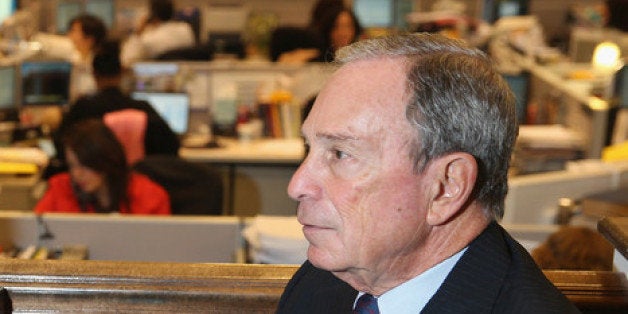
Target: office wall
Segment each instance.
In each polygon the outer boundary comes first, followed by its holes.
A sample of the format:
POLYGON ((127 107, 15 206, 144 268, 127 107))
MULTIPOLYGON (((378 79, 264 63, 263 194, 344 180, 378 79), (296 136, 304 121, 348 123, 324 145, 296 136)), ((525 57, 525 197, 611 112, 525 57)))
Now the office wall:
MULTIPOLYGON (((251 0, 247 1, 239 0, 174 0, 175 6, 178 9, 191 6, 199 8, 202 14, 207 15, 212 8, 219 7, 233 7, 240 6, 251 12, 262 12, 266 13, 270 12, 276 14, 281 24, 305 25, 309 18, 309 12, 311 8, 316 0, 251 0)), ((36 6, 40 8, 41 12, 45 12, 42 17, 40 29, 48 31, 54 31, 54 9, 56 5, 65 0, 21 0, 24 6, 36 6)), ((128 17, 132 14, 145 12, 149 0, 114 0, 116 11, 128 15, 122 16, 119 15, 115 18, 124 18, 128 17)), ((205 34, 207 30, 201 17, 201 25, 202 33, 205 34)))
MULTIPOLYGON (((270 12, 276 14, 280 24, 301 25, 306 25, 309 19, 309 13, 316 0, 174 0, 177 8, 182 8, 188 6, 197 6, 206 14, 210 8, 216 6, 234 6, 241 5, 254 12, 270 12)), ((589 5, 602 4, 605 0, 529 0, 529 13, 538 16, 548 39, 556 37, 568 37, 569 27, 565 22, 569 9, 576 5, 589 5)), ((69 0, 20 0, 21 7, 36 6, 42 13, 37 18, 41 30, 48 31, 54 31, 54 7, 61 1, 71 1, 69 0)), ((466 14, 480 18, 482 17, 484 8, 488 4, 496 2, 496 0, 462 0, 466 5, 466 14)), ((149 0, 114 0, 117 11, 128 9, 138 9, 145 8, 149 0)), ((432 6, 437 0, 413 0, 413 7, 418 11, 425 11, 430 10, 432 6)), ((207 30, 203 22, 201 28, 205 35, 207 30)), ((349 5, 353 4, 353 0, 344 0, 349 5)))

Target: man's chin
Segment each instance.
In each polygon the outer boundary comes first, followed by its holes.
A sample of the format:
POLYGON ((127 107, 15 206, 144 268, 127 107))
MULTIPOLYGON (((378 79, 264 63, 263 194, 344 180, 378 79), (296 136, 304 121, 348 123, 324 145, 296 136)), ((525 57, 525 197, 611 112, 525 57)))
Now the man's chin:
POLYGON ((315 249, 310 245, 307 256, 309 261, 317 268, 333 272, 344 272, 347 268, 338 264, 338 262, 332 259, 329 254, 325 254, 325 253, 315 249))

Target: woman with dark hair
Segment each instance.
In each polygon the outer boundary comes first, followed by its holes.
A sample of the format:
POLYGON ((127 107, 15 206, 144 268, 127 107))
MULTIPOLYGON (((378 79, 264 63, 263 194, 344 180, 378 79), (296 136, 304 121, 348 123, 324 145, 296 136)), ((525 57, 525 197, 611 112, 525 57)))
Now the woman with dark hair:
POLYGON ((362 34, 363 29, 357 18, 351 9, 344 6, 332 5, 325 11, 320 13, 320 20, 313 24, 318 29, 323 41, 322 54, 318 57, 323 61, 333 61, 335 51, 358 40, 362 34))
POLYGON ((35 208, 35 213, 56 212, 77 213, 81 212, 94 213, 103 213, 116 212, 130 214, 170 214, 170 204, 167 192, 161 187, 145 176, 131 171, 127 164, 124 149, 112 131, 100 119, 89 119, 74 124, 69 132, 64 132, 63 141, 68 171, 52 176, 48 181, 48 189, 35 208))
POLYGON ((358 40, 362 34, 363 29, 353 11, 344 5, 343 0, 319 0, 312 9, 308 28, 292 27, 279 27, 272 36, 270 56, 272 61, 287 63, 322 62, 333 61, 335 51, 342 47, 358 40))
POLYGON ((83 14, 77 16, 70 20, 68 27, 69 30, 68 35, 78 52, 83 56, 93 55, 96 50, 104 43, 107 37, 107 30, 103 21, 99 18, 93 15, 87 14, 83 14))

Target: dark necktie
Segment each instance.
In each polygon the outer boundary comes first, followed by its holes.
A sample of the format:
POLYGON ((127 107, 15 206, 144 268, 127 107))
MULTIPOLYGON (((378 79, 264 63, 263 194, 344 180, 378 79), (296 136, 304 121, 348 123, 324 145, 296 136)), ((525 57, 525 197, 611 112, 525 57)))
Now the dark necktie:
POLYGON ((362 314, 380 314, 379 309, 377 303, 377 299, 372 296, 373 295, 367 294, 363 294, 358 300, 354 309, 353 313, 362 314))

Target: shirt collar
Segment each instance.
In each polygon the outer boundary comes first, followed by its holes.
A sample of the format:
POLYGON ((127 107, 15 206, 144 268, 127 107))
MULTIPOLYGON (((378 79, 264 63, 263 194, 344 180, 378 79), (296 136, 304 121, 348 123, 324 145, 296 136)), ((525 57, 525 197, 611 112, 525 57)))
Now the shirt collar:
MULTIPOLYGON (((462 250, 417 276, 388 291, 377 298, 380 313, 419 313, 436 292, 444 281, 447 276, 467 249, 467 246, 462 250)), ((354 303, 354 307, 357 300, 365 292, 359 292, 354 303)))

